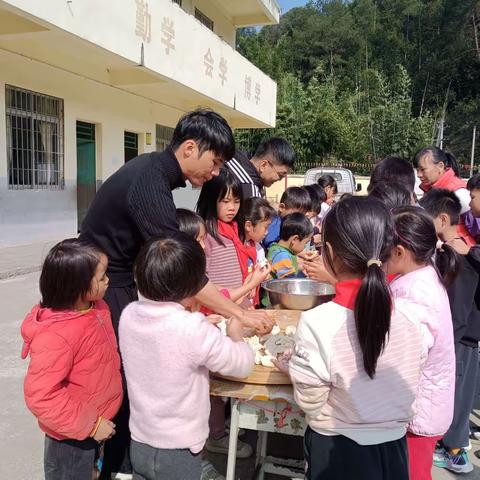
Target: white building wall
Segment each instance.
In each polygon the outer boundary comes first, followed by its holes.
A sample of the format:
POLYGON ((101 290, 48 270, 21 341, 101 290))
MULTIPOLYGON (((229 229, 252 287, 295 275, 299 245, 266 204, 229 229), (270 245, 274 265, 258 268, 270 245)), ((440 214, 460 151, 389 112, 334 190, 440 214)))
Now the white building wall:
POLYGON ((140 133, 139 142, 140 153, 155 150, 155 124, 174 126, 183 112, 124 91, 83 78, 16 55, 0 51, 0 246, 23 244, 77 235, 76 161, 76 121, 79 120, 97 124, 97 180, 104 180, 124 164, 124 130, 140 133), (7 84, 64 99, 64 166, 65 186, 64 190, 14 190, 8 188, 6 147, 5 88, 7 84), (144 145, 146 131, 152 133, 152 145, 144 145))

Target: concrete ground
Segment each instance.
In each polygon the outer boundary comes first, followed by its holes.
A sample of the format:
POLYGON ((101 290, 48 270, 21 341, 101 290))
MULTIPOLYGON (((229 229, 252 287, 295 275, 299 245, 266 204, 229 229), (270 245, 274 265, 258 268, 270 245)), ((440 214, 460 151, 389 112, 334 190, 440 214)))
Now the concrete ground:
MULTIPOLYGON (((19 359, 22 343, 19 331, 24 316, 39 299, 38 287, 39 269, 40 261, 36 268, 28 264, 28 258, 41 259, 46 249, 45 245, 28 248, 23 246, 16 254, 14 250, 9 250, 8 261, 4 255, 6 249, 0 249, 0 329, 1 333, 0 353, 0 478, 12 480, 41 480, 43 476, 43 437, 33 417, 24 405, 22 381, 28 363, 19 359), (22 274, 6 274, 6 272, 25 272, 17 267, 36 270, 22 274)), ((278 456, 300 457, 302 450, 298 438, 288 437, 281 435, 271 435, 269 442, 269 453, 278 456)), ((433 480, 443 480, 459 478, 480 480, 480 452, 480 442, 474 441, 470 457, 476 468, 471 474, 459 476, 438 468, 433 467, 432 474, 433 480)), ((237 460, 237 479, 248 480, 253 479, 254 471, 253 459, 237 460)), ((211 454, 210 458, 220 471, 225 472, 226 464, 226 456, 211 454)), ((471 416, 472 422, 480 426, 480 399, 477 395, 475 409, 471 416)), ((254 446, 256 439, 254 432, 247 432, 244 439, 254 446)))

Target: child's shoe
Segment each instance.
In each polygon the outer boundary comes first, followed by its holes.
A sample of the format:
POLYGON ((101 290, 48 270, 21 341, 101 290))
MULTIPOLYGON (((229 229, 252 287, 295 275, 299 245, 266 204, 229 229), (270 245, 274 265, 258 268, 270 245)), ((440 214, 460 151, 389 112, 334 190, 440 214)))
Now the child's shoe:
POLYGON ((447 451, 441 446, 437 445, 434 452, 433 457, 433 465, 439 468, 447 468, 447 451))
POLYGON ((472 471, 474 467, 468 458, 467 453, 465 449, 461 449, 457 454, 452 454, 454 453, 447 452, 447 464, 446 468, 451 471, 455 473, 468 473, 472 471))
POLYGON ((202 468, 201 479, 199 480, 225 480, 225 477, 218 472, 213 464, 206 460, 202 460, 202 468))
MULTIPOLYGON (((206 450, 212 453, 218 453, 228 455, 229 435, 225 435, 218 439, 208 438, 206 445, 206 450)), ((237 439, 237 447, 236 458, 249 458, 253 453, 253 448, 247 443, 237 439)))

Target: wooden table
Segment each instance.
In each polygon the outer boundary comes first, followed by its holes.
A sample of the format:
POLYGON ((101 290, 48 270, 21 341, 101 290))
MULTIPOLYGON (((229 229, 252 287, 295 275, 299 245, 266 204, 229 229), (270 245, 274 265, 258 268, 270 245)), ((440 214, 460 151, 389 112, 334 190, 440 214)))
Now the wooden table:
MULTIPOLYGON (((230 398, 231 405, 231 419, 226 480, 235 480, 236 454, 239 428, 244 428, 258 431, 258 436, 256 456, 257 479, 263 480, 265 472, 292 478, 303 479, 304 461, 270 457, 266 454, 268 432, 273 432, 291 435, 304 436, 306 425, 304 414, 294 402, 292 385, 267 385, 251 384, 223 379, 211 378, 210 387, 210 395, 230 398)), ((288 311, 269 311, 277 319, 289 317, 298 321, 300 312, 288 311)))

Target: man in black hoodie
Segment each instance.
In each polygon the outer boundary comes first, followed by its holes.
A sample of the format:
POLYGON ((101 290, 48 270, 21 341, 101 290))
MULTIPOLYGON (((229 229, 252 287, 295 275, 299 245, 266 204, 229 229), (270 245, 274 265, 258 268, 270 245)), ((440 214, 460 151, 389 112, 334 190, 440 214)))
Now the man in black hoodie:
POLYGON ((274 183, 283 179, 290 171, 293 168, 295 160, 295 152, 286 140, 274 137, 261 143, 258 147, 253 157, 250 160, 245 153, 237 150, 234 157, 225 164, 239 181, 242 186, 243 199, 254 197, 265 197, 265 188, 270 186, 274 183))

